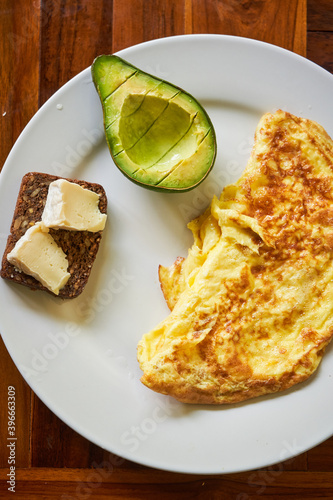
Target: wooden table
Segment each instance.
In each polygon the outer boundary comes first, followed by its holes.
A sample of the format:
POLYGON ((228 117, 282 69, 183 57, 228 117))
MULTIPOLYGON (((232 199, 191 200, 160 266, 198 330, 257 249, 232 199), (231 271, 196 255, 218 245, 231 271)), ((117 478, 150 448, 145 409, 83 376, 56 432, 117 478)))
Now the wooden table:
MULTIPOLYGON (((19 134, 41 105, 60 87, 80 71, 90 65, 95 56, 101 53, 111 53, 140 42, 166 36, 194 33, 217 33, 244 36, 272 43, 296 52, 333 71, 333 0, 325 0, 152 0, 1 0, 0 6, 1 102, 0 165, 2 165, 19 134)), ((83 438, 60 421, 32 392, 19 373, 1 341, 0 348, 1 374, 1 392, 0 498, 11 498, 7 489, 8 453, 5 443, 8 386, 14 386, 16 391, 17 446, 16 451, 16 491, 12 498, 20 499, 90 499, 176 499, 180 498, 221 499, 333 498, 333 438, 291 460, 263 470, 227 475, 210 476, 177 474, 155 470, 115 457, 83 438)))

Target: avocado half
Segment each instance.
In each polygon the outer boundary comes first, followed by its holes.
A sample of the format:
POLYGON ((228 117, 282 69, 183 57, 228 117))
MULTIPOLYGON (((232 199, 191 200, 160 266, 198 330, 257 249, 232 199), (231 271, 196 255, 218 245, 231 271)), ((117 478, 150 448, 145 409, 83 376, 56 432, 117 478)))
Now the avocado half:
POLYGON ((188 191, 202 182, 214 165, 216 154, 216 138, 212 123, 206 112, 195 98, 180 88, 142 71, 119 57, 114 55, 101 55, 95 59, 92 65, 92 77, 103 106, 105 134, 112 158, 117 166, 129 179, 143 187, 160 191, 188 191))

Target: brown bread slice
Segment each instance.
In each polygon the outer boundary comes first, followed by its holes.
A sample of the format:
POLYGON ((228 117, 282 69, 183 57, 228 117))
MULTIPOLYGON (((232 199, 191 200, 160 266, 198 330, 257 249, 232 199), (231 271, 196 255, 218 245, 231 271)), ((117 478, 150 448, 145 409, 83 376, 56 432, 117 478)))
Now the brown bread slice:
MULTIPOLYGON (((33 290, 42 290, 52 293, 36 279, 18 270, 7 261, 7 255, 14 247, 16 243, 26 231, 30 227, 41 219, 48 192, 49 183, 61 178, 47 173, 29 172, 23 177, 20 188, 5 251, 2 260, 1 277, 26 286, 33 290)), ((50 233, 56 242, 66 254, 69 263, 68 270, 71 275, 67 283, 59 292, 58 297, 67 298, 74 298, 81 294, 87 282, 99 248, 102 232, 74 231, 50 229, 50 233)), ((65 179, 100 194, 99 208, 102 213, 107 213, 107 198, 104 188, 98 184, 75 179, 65 179)))

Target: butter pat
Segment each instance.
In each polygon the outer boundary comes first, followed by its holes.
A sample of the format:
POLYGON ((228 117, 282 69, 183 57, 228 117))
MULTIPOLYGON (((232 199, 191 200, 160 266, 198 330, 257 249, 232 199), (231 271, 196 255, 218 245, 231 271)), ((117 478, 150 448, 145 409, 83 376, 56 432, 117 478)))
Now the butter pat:
POLYGON ((43 224, 40 222, 29 228, 26 232, 17 242, 14 248, 7 256, 8 261, 21 271, 35 278, 56 295, 58 295, 60 290, 67 282, 71 274, 67 272, 68 264, 66 255, 58 245, 43 224))
POLYGON ((99 209, 99 195, 91 190, 86 189, 79 185, 63 179, 58 179, 50 184, 44 210, 42 216, 42 221, 46 227, 71 230, 96 232, 104 229, 106 221, 106 214, 102 214, 99 209))

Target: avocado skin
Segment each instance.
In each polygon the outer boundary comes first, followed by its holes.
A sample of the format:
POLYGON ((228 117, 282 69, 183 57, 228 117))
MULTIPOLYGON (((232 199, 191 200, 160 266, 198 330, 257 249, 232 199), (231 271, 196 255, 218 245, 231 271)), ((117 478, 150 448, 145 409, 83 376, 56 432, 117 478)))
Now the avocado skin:
MULTIPOLYGON (((187 192, 198 186, 209 174, 215 163, 217 146, 214 127, 206 111, 194 97, 179 87, 143 71, 116 55, 99 55, 94 61, 91 67, 92 78, 102 104, 105 134, 109 150, 115 164, 122 173, 131 181, 137 185, 157 192, 187 192), (155 167, 149 166, 147 170, 138 167, 140 163, 133 163, 128 156, 128 151, 121 150, 122 143, 119 136, 119 124, 118 128, 118 134, 113 131, 113 123, 124 122, 125 118, 121 114, 124 102, 134 96, 142 95, 147 101, 157 94, 160 99, 165 99, 166 105, 171 107, 175 102, 181 110, 184 107, 192 121, 189 130, 180 137, 179 143, 184 142, 184 137, 188 136, 193 143, 195 137, 199 136, 199 142, 193 154, 186 157, 176 166, 174 170, 180 170, 178 177, 172 170, 164 177, 168 177, 167 181, 164 179, 155 181, 153 173, 148 180, 144 178, 149 170, 155 167), (126 86, 130 82, 119 103, 113 103, 113 114, 105 104, 106 100, 112 102, 115 91, 126 86), (193 171, 193 165, 200 173, 192 178, 186 179, 193 171), (141 92, 146 88, 146 93, 134 94, 138 87, 141 92), (136 84, 130 87, 135 78, 136 84), (118 111, 118 116, 112 121, 118 111), (120 156, 126 157, 120 161, 120 156), (191 133, 193 127, 195 134, 191 133), (173 178, 172 183, 169 178, 173 178)), ((149 134, 149 128, 140 139, 149 134)), ((175 145, 169 150, 173 153, 175 145)), ((129 151, 136 147, 136 143, 129 151)), ((169 124, 174 122, 169 120, 169 124)))

